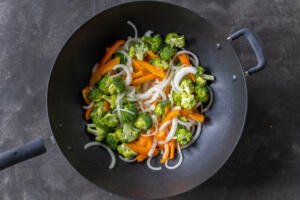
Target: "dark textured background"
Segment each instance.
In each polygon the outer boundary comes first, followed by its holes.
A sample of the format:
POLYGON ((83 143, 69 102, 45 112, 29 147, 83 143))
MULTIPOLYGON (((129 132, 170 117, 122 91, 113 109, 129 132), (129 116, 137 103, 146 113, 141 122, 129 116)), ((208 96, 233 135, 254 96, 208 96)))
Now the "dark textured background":
MULTIPOLYGON (((299 21, 300 17, 300 0, 225 0, 213 1, 209 0, 197 1, 178 0, 168 1, 194 10, 221 29, 226 34, 243 27, 251 28, 260 38, 263 42, 268 63, 267 68, 262 72, 254 75, 248 79, 249 99, 249 110, 244 133, 239 144, 230 159, 220 171, 208 181, 201 186, 187 193, 169 199, 242 200, 300 200, 300 83, 298 79, 300 75, 300 45, 299 41, 300 35, 299 21)), ((23 143, 37 137, 49 137, 51 133, 47 118, 45 99, 48 79, 52 65, 64 43, 77 28, 92 16, 113 5, 128 1, 112 0, 101 1, 91 0, 42 0, 38 1, 30 0, 0 0, 0 151, 23 143)), ((0 172, 0 199, 6 200, 27 199, 31 200, 50 199, 98 199, 115 200, 125 199, 104 191, 88 182, 75 171, 66 160, 57 147, 53 147, 46 154, 4 170, 0 172)), ((249 66, 255 64, 255 59, 246 42, 240 40, 233 43, 244 66, 249 66)))

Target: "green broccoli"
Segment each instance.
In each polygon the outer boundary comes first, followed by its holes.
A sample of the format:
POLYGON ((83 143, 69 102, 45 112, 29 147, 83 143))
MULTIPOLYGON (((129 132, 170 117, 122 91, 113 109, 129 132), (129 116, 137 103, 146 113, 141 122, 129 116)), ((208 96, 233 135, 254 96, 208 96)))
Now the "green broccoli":
POLYGON ((131 158, 137 155, 137 153, 131 149, 124 143, 123 143, 117 147, 117 150, 120 155, 121 155, 125 158, 131 158))
POLYGON ((89 97, 88 95, 89 100, 93 101, 94 102, 99 102, 101 99, 102 94, 100 90, 97 88, 93 88, 89 93, 89 97))
POLYGON ((163 41, 160 35, 156 34, 156 35, 152 37, 150 36, 144 36, 143 35, 142 40, 149 48, 149 49, 155 53, 158 51, 161 46, 163 42, 163 41))
POLYGON ((110 79, 112 79, 107 75, 106 75, 102 77, 98 83, 98 87, 100 91, 104 94, 108 94, 108 93, 107 89, 110 83, 110 79))
POLYGON ((122 129, 117 129, 115 132, 116 135, 119 141, 126 143, 129 143, 135 140, 139 135, 139 131, 135 129, 131 123, 124 123, 123 127, 123 131, 122 129))
POLYGON ((188 144, 191 140, 193 136, 193 134, 185 129, 183 126, 178 126, 178 127, 175 133, 175 137, 180 145, 181 146, 188 144))
POLYGON ((94 135, 95 136, 95 140, 99 142, 101 142, 105 137, 107 133, 107 130, 106 129, 102 127, 98 127, 94 124, 87 124, 87 132, 94 135))
POLYGON ((123 90, 124 92, 126 87, 124 81, 120 76, 118 76, 111 78, 111 80, 109 82, 108 88, 105 89, 107 90, 109 94, 113 95, 114 94, 118 94, 123 92, 123 90))
POLYGON ((148 113, 140 113, 134 123, 135 127, 142 130, 147 130, 151 128, 152 126, 152 119, 148 113))
POLYGON ((201 102, 207 102, 209 99, 209 92, 207 88, 208 87, 196 85, 195 90, 196 99, 201 102))
POLYGON ((128 53, 130 57, 135 57, 139 60, 143 60, 145 52, 148 51, 148 47, 142 42, 138 42, 140 43, 134 43, 129 49, 129 53, 128 53))
POLYGON ((180 106, 181 104, 181 93, 174 91, 172 93, 172 98, 175 105, 180 106))
POLYGON ((184 92, 188 94, 192 94, 194 90, 194 86, 192 80, 187 78, 183 78, 185 79, 182 79, 180 83, 180 87, 182 90, 184 92))
POLYGON ((149 62, 156 67, 161 68, 165 70, 167 70, 169 68, 169 64, 165 61, 160 59, 161 58, 154 58, 149 62))
POLYGON ((181 94, 181 105, 180 103, 181 107, 183 107, 185 109, 192 109, 196 104, 195 96, 193 94, 189 94, 184 92, 182 93, 181 94))
POLYGON ((100 125, 105 127, 114 128, 118 126, 119 125, 119 121, 117 116, 116 114, 108 113, 104 116, 104 117, 100 119, 99 123, 100 125))
POLYGON ((201 86, 205 86, 207 83, 207 81, 214 81, 214 76, 212 75, 204 74, 205 70, 204 67, 200 66, 198 66, 197 69, 197 71, 195 75, 195 81, 197 85, 201 86))
POLYGON ((113 133, 108 133, 106 137, 106 141, 105 141, 108 146, 112 149, 114 150, 117 149, 118 143, 119 142, 116 135, 113 133))
POLYGON ((172 47, 168 45, 164 46, 166 47, 163 47, 159 54, 161 59, 167 61, 168 61, 176 54, 177 50, 175 47, 172 47))
POLYGON ((96 104, 95 103, 95 107, 91 113, 91 119, 94 124, 96 124, 96 126, 100 127, 102 126, 101 121, 102 117, 107 113, 107 111, 104 107, 103 104, 104 102, 102 101, 100 102, 96 104))
POLYGON ((123 110, 120 111, 121 115, 121 120, 124 122, 132 122, 137 118, 138 112, 136 105, 132 102, 127 102, 123 104, 123 110), (125 110, 127 111, 122 111, 125 110))
POLYGON ((114 53, 112 56, 112 58, 119 57, 120 59, 120 64, 122 64, 126 65, 127 61, 127 60, 126 56, 122 53, 120 52, 116 52, 118 53, 114 53))
POLYGON ((110 96, 108 95, 102 95, 101 99, 102 98, 104 100, 108 101, 110 105, 111 110, 112 109, 115 109, 116 107, 116 101, 117 95, 115 94, 110 96))
POLYGON ((164 116, 165 114, 165 108, 168 106, 170 106, 170 102, 168 101, 162 101, 156 105, 154 109, 154 113, 159 116, 164 116))
POLYGON ((173 47, 183 48, 185 45, 185 36, 183 35, 180 36, 176 33, 168 33, 165 38, 165 43, 166 43, 173 47))

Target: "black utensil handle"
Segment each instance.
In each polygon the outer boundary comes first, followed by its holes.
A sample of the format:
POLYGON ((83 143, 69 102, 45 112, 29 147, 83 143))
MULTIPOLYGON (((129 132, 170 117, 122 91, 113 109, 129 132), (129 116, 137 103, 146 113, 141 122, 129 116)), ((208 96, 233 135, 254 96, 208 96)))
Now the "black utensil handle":
POLYGON ((18 163, 23 161, 34 157, 44 153, 46 152, 46 148, 42 139, 38 138, 39 139, 35 139, 25 144, 15 148, 8 150, 4 152, 0 153, 0 170, 4 169, 10 166, 18 163))
POLYGON ((244 72, 249 75, 253 74, 260 71, 264 68, 266 64, 266 60, 262 46, 259 40, 255 34, 251 31, 249 29, 243 28, 230 35, 227 39, 231 41, 237 39, 242 36, 246 36, 245 37, 249 43, 254 52, 256 56, 257 61, 257 65, 248 69, 248 70, 244 72))

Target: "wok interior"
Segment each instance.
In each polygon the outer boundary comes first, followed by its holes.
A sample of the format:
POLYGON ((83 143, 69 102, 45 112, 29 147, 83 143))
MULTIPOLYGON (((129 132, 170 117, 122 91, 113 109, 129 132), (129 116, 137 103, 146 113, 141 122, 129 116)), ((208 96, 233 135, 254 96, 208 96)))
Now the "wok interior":
POLYGON ((92 182, 111 192, 130 197, 139 198, 158 198, 177 194, 188 190, 203 182, 219 169, 231 153, 241 133, 246 112, 247 99, 245 82, 239 62, 232 49, 224 39, 226 35, 222 35, 203 19, 189 10, 168 4, 155 2, 135 2, 111 8, 96 16, 85 24, 77 31, 73 35, 63 48, 58 57, 52 72, 49 84, 48 97, 48 109, 51 126, 59 147, 70 162, 80 173, 92 182), (204 126, 199 140, 189 148, 183 151, 184 161, 180 168, 171 170, 152 171, 144 164, 127 164, 117 159, 117 163, 114 169, 108 170, 110 159, 106 151, 96 146, 85 151, 82 146, 93 139, 85 131, 86 122, 84 121, 82 107, 84 103, 80 94, 83 87, 87 85, 93 65, 100 60, 104 53, 105 48, 112 44, 115 40, 133 35, 133 30, 125 23, 128 19, 137 25, 140 37, 148 29, 164 35, 169 32, 176 32, 185 34, 188 44, 187 49, 193 51, 200 59, 201 64, 208 67, 209 71, 216 76, 216 80, 211 86, 215 94, 215 100, 212 109, 205 115, 210 119, 204 126), (217 42, 221 43, 223 47, 220 51, 216 47, 217 42), (233 73, 237 76, 237 80, 233 83, 232 78, 233 73), (63 123, 63 128, 58 128, 59 123, 63 123))

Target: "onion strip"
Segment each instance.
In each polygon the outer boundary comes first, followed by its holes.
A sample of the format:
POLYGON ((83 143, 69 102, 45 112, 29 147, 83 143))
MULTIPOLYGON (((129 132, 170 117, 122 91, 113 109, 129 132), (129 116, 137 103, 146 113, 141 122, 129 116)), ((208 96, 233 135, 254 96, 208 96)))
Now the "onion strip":
POLYGON ((172 170, 177 168, 181 165, 183 160, 183 156, 181 151, 179 143, 177 141, 177 148, 178 152, 179 160, 177 164, 173 166, 169 166, 168 164, 168 160, 166 161, 165 166, 167 169, 172 170))

